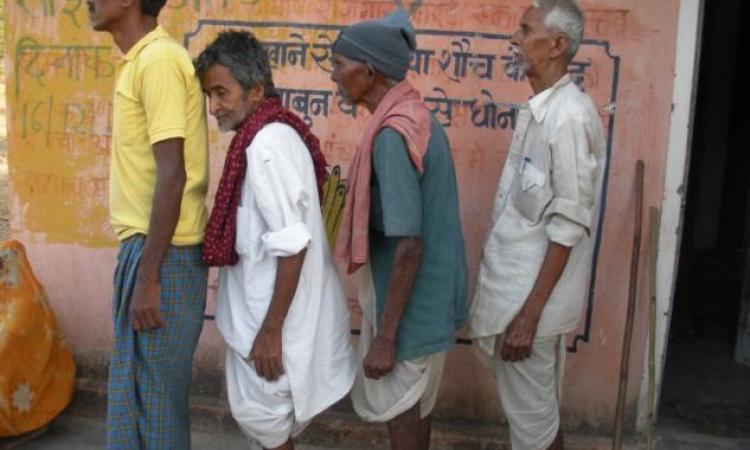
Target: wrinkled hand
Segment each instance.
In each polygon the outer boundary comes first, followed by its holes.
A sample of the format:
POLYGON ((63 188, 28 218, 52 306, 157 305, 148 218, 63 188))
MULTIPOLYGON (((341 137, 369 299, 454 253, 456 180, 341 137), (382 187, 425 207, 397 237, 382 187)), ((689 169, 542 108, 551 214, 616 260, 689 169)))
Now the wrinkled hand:
POLYGON ((503 360, 510 361, 521 361, 531 356, 532 346, 534 338, 536 333, 539 317, 528 313, 522 308, 520 312, 515 316, 508 326, 506 330, 501 351, 501 356, 503 360))
POLYGON ((395 365, 395 341, 386 338, 379 334, 374 339, 363 362, 364 371, 367 378, 378 379, 392 371, 395 365))
POLYGON ((160 309, 160 284, 156 281, 138 277, 134 289, 130 302, 129 314, 132 326, 136 331, 143 331, 162 327, 164 324, 161 318, 160 309))
POLYGON ((261 327, 256 337, 250 352, 248 359, 254 363, 255 369, 258 375, 268 381, 274 381, 284 374, 282 355, 282 342, 281 331, 271 330, 261 327))

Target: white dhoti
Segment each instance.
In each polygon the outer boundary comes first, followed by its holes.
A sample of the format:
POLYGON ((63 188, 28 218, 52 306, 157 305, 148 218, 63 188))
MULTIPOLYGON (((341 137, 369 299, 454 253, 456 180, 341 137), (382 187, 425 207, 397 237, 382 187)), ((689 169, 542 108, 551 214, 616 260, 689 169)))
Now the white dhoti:
POLYGON ((484 338, 483 344, 487 344, 489 339, 495 340, 493 353, 490 357, 483 349, 488 345, 480 345, 479 356, 492 371, 497 383, 500 400, 509 425, 513 450, 545 450, 554 440, 560 426, 560 403, 562 395, 562 381, 565 359, 565 348, 561 335, 536 338, 533 343, 531 356, 519 362, 503 361, 500 355, 502 345, 503 335, 484 338))
POLYGON ((387 422, 412 408, 416 403, 420 401, 420 418, 427 417, 433 410, 439 389, 445 360, 445 351, 409 360, 397 362, 391 372, 377 380, 368 378, 364 374, 363 363, 374 337, 376 326, 374 318, 376 317, 374 288, 369 267, 361 269, 363 275, 360 282, 359 299, 363 313, 359 345, 357 374, 351 394, 354 410, 363 420, 371 422, 387 422))
POLYGON ((270 382, 258 376, 254 367, 232 349, 227 349, 226 358, 226 376, 228 397, 232 415, 242 430, 254 444, 267 448, 279 447, 293 437, 302 432, 310 422, 299 423, 295 421, 295 412, 288 377, 284 375, 274 382, 270 382))

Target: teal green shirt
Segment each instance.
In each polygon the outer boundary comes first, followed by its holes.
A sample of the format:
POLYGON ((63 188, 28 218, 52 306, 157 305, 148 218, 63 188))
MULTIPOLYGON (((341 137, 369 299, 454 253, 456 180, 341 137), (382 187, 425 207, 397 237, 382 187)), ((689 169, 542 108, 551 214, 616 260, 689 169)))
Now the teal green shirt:
POLYGON ((397 340, 397 360, 402 361, 446 350, 454 343, 456 330, 462 326, 466 318, 467 272, 463 234, 461 227, 456 177, 448 140, 441 126, 433 118, 429 145, 423 160, 423 171, 421 175, 411 161, 403 137, 393 129, 385 128, 375 138, 373 152, 373 172, 371 182, 370 234, 370 257, 375 288, 378 322, 381 318, 386 301, 386 295, 397 242, 400 237, 420 236, 422 240, 422 256, 410 298, 399 325, 397 340))

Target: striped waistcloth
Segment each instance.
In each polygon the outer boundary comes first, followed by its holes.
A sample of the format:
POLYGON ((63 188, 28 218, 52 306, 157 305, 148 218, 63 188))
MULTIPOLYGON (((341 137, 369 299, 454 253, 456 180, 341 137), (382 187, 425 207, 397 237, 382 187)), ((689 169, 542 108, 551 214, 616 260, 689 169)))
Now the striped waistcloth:
POLYGON ((201 260, 201 246, 170 246, 160 270, 161 296, 160 311, 165 327, 136 333, 132 328, 128 313, 144 242, 145 236, 137 235, 121 242, 114 282, 113 316, 114 330, 114 347, 110 358, 108 388, 107 429, 107 449, 190 449, 188 397, 191 377, 193 355, 201 332, 206 299, 208 270, 201 260))

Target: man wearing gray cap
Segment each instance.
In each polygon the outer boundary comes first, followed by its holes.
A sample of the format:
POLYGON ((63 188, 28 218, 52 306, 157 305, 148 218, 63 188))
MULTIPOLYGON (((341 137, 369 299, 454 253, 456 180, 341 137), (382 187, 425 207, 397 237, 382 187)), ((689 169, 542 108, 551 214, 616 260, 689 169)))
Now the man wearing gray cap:
POLYGON ((405 11, 398 10, 381 19, 363 22, 344 28, 333 46, 333 80, 346 101, 366 108, 372 115, 349 169, 347 198, 335 252, 351 274, 360 269, 361 282, 359 297, 363 315, 359 354, 361 363, 352 393, 354 410, 367 421, 387 423, 393 449, 425 449, 429 447, 430 424, 429 417, 436 399, 447 349, 453 345, 456 330, 463 324, 466 314, 466 266, 455 173, 449 144, 445 133, 422 102, 418 93, 405 78, 416 43, 414 30, 405 11))

